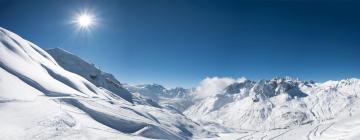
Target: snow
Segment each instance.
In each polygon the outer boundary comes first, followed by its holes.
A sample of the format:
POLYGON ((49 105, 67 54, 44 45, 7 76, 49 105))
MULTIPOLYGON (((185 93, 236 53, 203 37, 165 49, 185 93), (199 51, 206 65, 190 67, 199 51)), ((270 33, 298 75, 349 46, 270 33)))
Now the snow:
POLYGON ((175 111, 182 112, 188 108, 189 106, 193 104, 192 94, 193 90, 194 89, 183 89, 185 88, 178 87, 171 89, 167 89, 164 87, 160 85, 156 84, 146 84, 144 85, 138 85, 134 86, 130 85, 124 85, 125 88, 135 95, 141 96, 150 100, 158 103, 162 106, 175 111))
POLYGON ((306 140, 304 139, 313 140, 337 140, 342 139, 351 140, 355 140, 359 139, 359 116, 351 117, 343 120, 337 121, 330 121, 317 124, 308 124, 299 126, 292 128, 272 130, 262 131, 258 131, 244 130, 234 133, 223 133, 219 135, 221 137, 209 138, 203 138, 200 140, 219 140, 226 139, 233 140, 237 139, 242 140, 242 139, 267 140, 281 140, 285 139, 300 140, 306 140))
POLYGON ((229 134, 223 135, 218 139, 272 139, 269 135, 274 135, 279 131, 285 131, 279 136, 273 139, 293 138, 304 139, 351 139, 358 138, 360 133, 355 131, 359 124, 356 123, 358 119, 359 109, 360 101, 358 97, 360 85, 360 80, 355 78, 337 81, 330 81, 322 83, 306 82, 292 79, 278 78, 270 80, 262 80, 255 82, 251 81, 235 82, 224 88, 213 95, 199 101, 184 112, 191 119, 202 122, 211 122, 211 124, 216 124, 222 127, 235 129, 229 134), (242 131, 246 131, 246 137, 242 135, 242 131), (254 96, 260 100, 253 100, 254 96), (343 122, 353 122, 347 124, 343 122))
POLYGON ((252 81, 245 78, 236 79, 227 77, 223 78, 219 77, 205 78, 196 88, 186 89, 180 87, 172 89, 167 89, 159 84, 132 85, 122 84, 110 73, 104 72, 79 57, 64 50, 56 48, 45 51, 34 44, 5 29, 0 28, 0 139, 122 139, 201 139, 205 140, 228 139, 290 139, 330 140, 345 139, 354 140, 360 138, 360 98, 360 79, 353 78, 336 81, 331 80, 323 83, 318 83, 289 78, 276 78, 269 80, 252 81))
MULTIPOLYGON (((358 119, 360 101, 358 97, 360 85, 360 80, 355 78, 348 79, 337 81, 329 81, 322 83, 316 83, 312 81, 301 81, 297 79, 285 78, 276 78, 269 80, 251 81, 244 78, 237 79, 213 77, 204 79, 196 89, 187 93, 191 104, 187 109, 183 110, 183 114, 199 123, 211 132, 218 133, 219 137, 205 138, 210 140, 213 139, 286 139, 288 138, 301 140, 306 139, 354 139, 359 138, 360 133, 355 130, 360 125, 356 123, 358 119), (258 101, 253 99, 258 97, 258 101)), ((144 86, 130 87, 134 93, 138 92, 142 95, 149 96, 157 96, 156 101, 163 102, 161 99, 167 99, 162 96, 164 92, 169 91, 160 85, 156 85, 153 91, 150 85, 144 86)), ((171 100, 172 104, 179 103, 183 102, 171 100)))
MULTIPOLYGON (((165 139, 185 139, 216 136, 205 130, 199 125, 178 112, 164 108, 151 106, 146 103, 140 104, 134 104, 126 94, 131 95, 126 89, 118 90, 114 89, 117 84, 117 89, 122 88, 115 78, 108 74, 100 72, 98 76, 100 80, 96 80, 90 81, 80 75, 69 71, 61 67, 62 63, 56 62, 54 58, 34 44, 5 29, 0 28, 0 107, 0 133, 1 139, 144 139, 148 138, 165 139), (104 84, 98 83, 104 81, 103 79, 112 81, 104 84)), ((87 70, 94 70, 91 66, 84 64, 70 67, 81 67, 86 71, 81 71, 88 75, 87 70)), ((78 59, 74 58, 74 62, 83 62, 78 59)), ((143 102, 140 98, 135 100, 143 102)))
POLYGON ((130 102, 132 102, 132 96, 127 90, 123 88, 121 83, 111 74, 102 71, 98 68, 96 68, 94 64, 91 64, 87 62, 79 57, 68 52, 60 48, 55 48, 51 49, 48 49, 47 52, 57 61, 60 66, 67 70, 77 74, 83 77, 87 80, 91 82, 93 84, 99 87, 102 87, 114 93, 130 102))

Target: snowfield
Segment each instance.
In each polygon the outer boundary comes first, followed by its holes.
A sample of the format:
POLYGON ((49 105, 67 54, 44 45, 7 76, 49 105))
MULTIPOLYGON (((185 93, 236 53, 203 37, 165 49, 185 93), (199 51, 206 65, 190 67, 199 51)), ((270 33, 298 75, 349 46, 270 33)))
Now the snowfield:
POLYGON ((299 140, 335 140, 344 139, 353 140, 360 139, 360 80, 355 78, 319 83, 288 78, 276 78, 269 80, 252 81, 245 78, 234 79, 213 77, 204 79, 198 87, 189 89, 180 88, 169 89, 157 84, 133 85, 123 84, 109 73, 104 72, 77 56, 59 48, 50 49, 45 51, 36 45, 5 29, 0 28, 0 140, 67 139, 119 139, 123 140, 160 139, 181 140, 190 139, 213 140, 236 140, 247 139, 270 140, 290 139, 299 140))

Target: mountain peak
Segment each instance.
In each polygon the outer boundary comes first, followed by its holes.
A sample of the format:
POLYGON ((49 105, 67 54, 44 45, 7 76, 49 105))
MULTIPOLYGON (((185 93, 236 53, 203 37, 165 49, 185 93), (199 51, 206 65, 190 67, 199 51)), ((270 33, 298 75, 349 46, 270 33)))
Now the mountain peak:
POLYGON ((132 97, 131 93, 126 90, 122 85, 112 74, 108 73, 102 71, 93 64, 91 64, 83 59, 63 49, 59 48, 51 48, 53 49, 48 49, 47 51, 58 63, 61 66, 65 69, 80 75, 95 85, 99 87, 102 87, 108 90, 129 101, 130 102, 132 102, 132 97))

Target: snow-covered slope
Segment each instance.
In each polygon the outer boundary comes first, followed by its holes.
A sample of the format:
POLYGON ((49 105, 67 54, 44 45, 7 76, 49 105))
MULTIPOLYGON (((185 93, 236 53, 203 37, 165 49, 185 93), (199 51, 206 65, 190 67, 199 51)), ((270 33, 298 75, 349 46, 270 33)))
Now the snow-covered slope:
MULTIPOLYGON (((152 138, 171 139, 184 139, 214 136, 196 123, 176 112, 159 107, 155 107, 146 105, 134 105, 128 95, 123 96, 123 92, 115 93, 111 92, 109 87, 103 88, 99 88, 92 83, 97 81, 90 82, 81 76, 63 69, 60 64, 53 59, 49 54, 34 44, 5 29, 0 28, 0 135, 1 139, 145 139, 144 137, 152 138)), ((100 77, 105 79, 110 77, 101 74, 100 77)))
POLYGON ((99 87, 102 87, 116 94, 130 102, 132 102, 132 95, 127 90, 123 88, 121 83, 111 74, 104 72, 97 68, 96 68, 94 64, 91 64, 85 61, 79 57, 68 52, 60 48, 52 48, 54 49, 50 49, 46 50, 56 61, 60 66, 67 70, 77 74, 83 77, 95 85, 99 87))
POLYGON ((252 130, 258 130, 279 129, 308 124, 315 124, 334 119, 343 119, 358 113, 358 109, 360 104, 358 96, 360 93, 360 79, 350 79, 338 81, 330 81, 323 83, 306 82, 292 79, 281 78, 277 78, 270 80, 261 80, 256 82, 248 80, 230 80, 226 78, 210 78, 205 80, 197 89, 197 96, 199 96, 195 104, 185 111, 184 114, 193 119, 202 122, 210 122, 222 126, 239 130, 243 129, 252 130), (216 87, 208 81, 217 82, 218 88, 203 93, 203 89, 208 89, 209 84, 212 88, 216 87), (206 93, 208 96, 201 96, 206 93))

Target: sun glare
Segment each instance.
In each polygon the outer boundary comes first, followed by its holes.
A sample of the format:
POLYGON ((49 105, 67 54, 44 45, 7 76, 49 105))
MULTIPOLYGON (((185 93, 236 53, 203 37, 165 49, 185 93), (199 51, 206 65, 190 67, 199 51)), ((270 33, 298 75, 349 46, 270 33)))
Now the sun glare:
POLYGON ((84 14, 82 15, 80 15, 77 20, 77 22, 80 26, 81 27, 86 27, 84 28, 91 26, 93 23, 93 19, 90 15, 84 14))
POLYGON ((85 27, 90 25, 91 21, 92 22, 91 18, 87 15, 82 15, 78 18, 78 22, 80 26, 85 26, 85 27))

